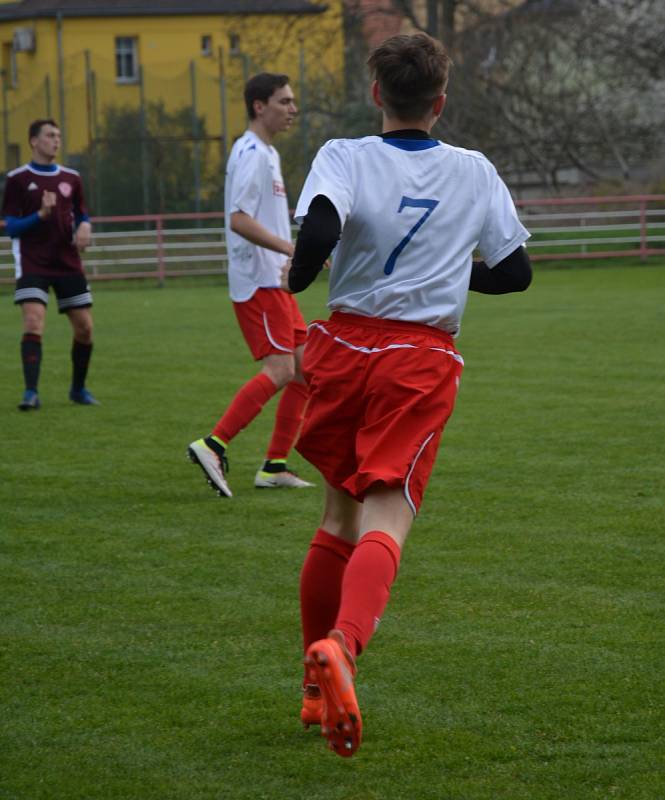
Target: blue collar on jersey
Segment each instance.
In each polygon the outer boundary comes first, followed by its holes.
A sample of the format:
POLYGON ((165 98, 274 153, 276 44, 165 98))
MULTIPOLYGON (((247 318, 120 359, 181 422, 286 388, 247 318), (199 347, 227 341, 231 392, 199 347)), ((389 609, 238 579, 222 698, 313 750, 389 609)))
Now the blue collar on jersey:
POLYGON ((58 170, 58 164, 39 164, 33 161, 31 161, 29 165, 32 169, 38 172, 50 173, 58 170))
POLYGON ((391 131, 380 135, 384 142, 392 146, 408 151, 419 151, 428 149, 441 145, 438 141, 433 139, 424 131, 416 129, 402 129, 404 130, 391 131))

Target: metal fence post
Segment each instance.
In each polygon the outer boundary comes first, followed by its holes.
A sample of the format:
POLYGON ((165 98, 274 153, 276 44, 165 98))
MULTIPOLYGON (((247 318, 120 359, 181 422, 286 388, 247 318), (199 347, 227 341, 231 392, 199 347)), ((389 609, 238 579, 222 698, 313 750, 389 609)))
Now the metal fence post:
POLYGON ((7 75, 6 70, 2 69, 0 73, 2 80, 2 124, 3 142, 4 164, 4 170, 6 171, 9 166, 9 123, 8 108, 7 85, 7 75))
POLYGON ((309 165, 308 148, 307 100, 306 79, 306 71, 304 47, 304 43, 302 38, 300 42, 299 63, 300 97, 300 123, 302 139, 303 173, 303 181, 307 174, 309 165))
POLYGON ((192 116, 193 154, 193 160, 195 203, 195 210, 198 214, 201 210, 200 173, 200 146, 198 125, 197 106, 196 66, 193 59, 190 63, 191 102, 192 116))
POLYGON ((222 166, 222 171, 227 160, 228 146, 227 104, 226 85, 226 81, 224 67, 224 53, 223 48, 218 48, 219 71, 220 93, 221 128, 222 144, 221 148, 222 166))
POLYGON ((647 256, 648 244, 647 237, 648 233, 647 228, 647 217, 646 213, 647 201, 643 198, 640 202, 640 257, 641 261, 645 261, 647 256))
POLYGON ((249 79, 250 65, 249 54, 243 52, 242 55, 243 82, 243 85, 246 85, 249 79))
POLYGON ((91 57, 90 50, 84 50, 84 57, 85 78, 86 94, 86 123, 88 143, 89 146, 93 138, 93 134, 92 130, 93 126, 92 117, 92 97, 91 64, 91 57))
POLYGON ((63 18, 62 11, 57 11, 56 17, 57 35, 57 59, 59 90, 59 106, 61 141, 61 158, 64 163, 67 159, 67 126, 65 96, 64 61, 63 42, 63 18))
POLYGON ((98 136, 99 132, 97 108, 97 88, 96 73, 91 69, 90 80, 92 122, 94 136, 93 139, 93 166, 95 177, 95 208, 98 215, 102 214, 102 184, 99 160, 99 145, 98 136))
MULTIPOLYGON (((92 71, 91 66, 91 55, 89 50, 84 50, 85 77, 86 97, 86 105, 87 139, 88 153, 94 152, 95 146, 94 142, 95 138, 94 126, 93 103, 92 71)), ((96 180, 95 161, 94 156, 87 163, 92 166, 88 170, 88 179, 90 190, 90 196, 95 196, 96 188, 96 180)))
POLYGON ((164 247, 163 224, 163 219, 161 215, 156 218, 157 257, 158 261, 158 280, 160 289, 164 287, 166 275, 165 270, 164 247))
POLYGON ((147 152, 147 135, 148 137, 145 103, 145 94, 144 73, 143 66, 139 65, 139 79, 140 125, 141 147, 140 146, 141 158, 142 190, 143 206, 143 213, 148 215, 150 202, 149 195, 149 168, 147 152))
POLYGON ((52 118, 52 111, 51 90, 50 75, 47 74, 45 78, 45 83, 44 87, 45 93, 46 118, 52 118))

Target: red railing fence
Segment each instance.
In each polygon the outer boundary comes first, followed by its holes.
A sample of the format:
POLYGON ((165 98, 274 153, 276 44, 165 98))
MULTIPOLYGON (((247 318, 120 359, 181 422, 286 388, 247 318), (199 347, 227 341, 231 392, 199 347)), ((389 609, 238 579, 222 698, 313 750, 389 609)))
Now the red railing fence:
MULTIPOLYGON (((643 260, 656 256, 665 257, 665 195, 642 195, 533 199, 523 199, 516 202, 523 222, 532 234, 527 246, 532 261, 561 261, 637 257, 643 260)), ((136 216, 107 216, 93 217, 94 234, 92 246, 85 253, 86 272, 92 280, 113 280, 133 278, 154 278, 162 285, 170 277, 205 275, 220 275, 226 272, 227 259, 223 212, 156 214, 136 216)), ((0 240, 0 283, 13 283, 14 266, 10 239, 3 236, 0 240)))

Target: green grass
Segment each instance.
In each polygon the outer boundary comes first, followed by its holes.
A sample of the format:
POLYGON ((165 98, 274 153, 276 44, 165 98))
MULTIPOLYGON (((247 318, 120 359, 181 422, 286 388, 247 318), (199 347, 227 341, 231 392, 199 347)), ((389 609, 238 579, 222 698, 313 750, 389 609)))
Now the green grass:
MULTIPOLYGON (((299 728, 300 645, 297 600, 300 563, 319 519, 320 489, 295 494, 255 492, 251 484, 269 436, 274 404, 233 443, 230 453, 233 501, 218 500, 183 455, 188 441, 207 432, 238 386, 254 372, 221 282, 170 282, 167 287, 95 285, 96 346, 89 384, 104 404, 96 409, 67 403, 69 329, 51 307, 45 339, 40 413, 20 415, 19 317, 6 286, 0 296, 0 405, 3 415, 0 479, 0 799, 5 800, 125 799, 150 800, 498 800, 658 800, 665 796, 665 594, 663 589, 665 498, 663 373, 665 264, 559 270, 537 267, 533 286, 524 296, 471 296, 458 346, 467 360, 459 399, 380 630, 359 663, 358 691, 365 722, 365 742, 350 762, 330 754, 317 734, 299 728)), ((323 314, 324 286, 320 283, 300 297, 306 317, 323 314)), ((294 455, 293 464, 308 479, 316 473, 294 455)))

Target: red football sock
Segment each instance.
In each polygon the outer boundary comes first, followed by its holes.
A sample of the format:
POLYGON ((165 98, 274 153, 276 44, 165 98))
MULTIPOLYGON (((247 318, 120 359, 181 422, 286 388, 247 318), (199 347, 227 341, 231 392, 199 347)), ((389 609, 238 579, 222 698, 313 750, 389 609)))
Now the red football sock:
POLYGON ((342 581, 346 566, 355 547, 353 543, 328 533, 322 529, 318 529, 312 540, 302 568, 300 579, 300 600, 304 650, 305 652, 311 643, 325 637, 333 626, 338 613, 342 581))
POLYGON ((212 434, 227 444, 258 415, 264 406, 278 390, 271 379, 264 373, 259 373, 244 385, 236 394, 230 405, 213 429, 212 434))
POLYGON ((334 627, 342 631, 349 650, 354 657, 364 650, 378 625, 389 598, 391 586, 397 574, 400 560, 400 548, 392 537, 381 531, 371 531, 364 535, 355 549, 344 572, 340 608, 334 627))
POLYGON ((269 445, 266 458, 270 460, 275 459, 286 459, 292 447, 300 429, 304 410, 308 395, 307 387, 303 384, 292 380, 283 390, 276 413, 274 430, 269 445))

